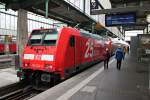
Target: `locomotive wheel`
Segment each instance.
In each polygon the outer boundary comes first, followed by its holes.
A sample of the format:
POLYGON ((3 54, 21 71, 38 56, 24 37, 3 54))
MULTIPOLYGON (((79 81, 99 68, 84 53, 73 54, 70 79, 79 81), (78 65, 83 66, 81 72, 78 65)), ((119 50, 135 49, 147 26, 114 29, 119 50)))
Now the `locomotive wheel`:
POLYGON ((36 74, 35 77, 35 85, 37 88, 40 87, 40 79, 41 75, 40 74, 36 74))
POLYGON ((23 80, 27 82, 28 83, 33 86, 33 88, 37 89, 38 90, 45 90, 53 86, 58 84, 59 82, 60 84, 61 78, 59 74, 50 73, 52 74, 48 73, 44 73, 46 72, 43 73, 42 71, 34 71, 34 72, 29 70, 25 70, 27 71, 24 71, 24 75, 26 76, 23 80))

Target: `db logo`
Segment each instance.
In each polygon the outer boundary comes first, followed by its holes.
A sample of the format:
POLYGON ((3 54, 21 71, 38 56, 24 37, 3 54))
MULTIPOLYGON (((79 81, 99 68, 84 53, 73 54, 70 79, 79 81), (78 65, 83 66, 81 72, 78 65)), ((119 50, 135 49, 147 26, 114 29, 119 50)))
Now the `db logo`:
POLYGON ((37 60, 41 60, 41 55, 35 55, 35 58, 33 59, 37 60))

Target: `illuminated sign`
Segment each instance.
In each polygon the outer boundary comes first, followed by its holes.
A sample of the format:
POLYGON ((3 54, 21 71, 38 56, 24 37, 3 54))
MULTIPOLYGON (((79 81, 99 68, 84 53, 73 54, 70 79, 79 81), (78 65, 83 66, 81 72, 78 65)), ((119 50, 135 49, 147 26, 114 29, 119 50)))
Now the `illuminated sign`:
POLYGON ((105 17, 105 25, 107 26, 111 26, 124 25, 128 25, 135 24, 136 20, 136 16, 135 13, 124 13, 120 14, 107 14, 105 17))

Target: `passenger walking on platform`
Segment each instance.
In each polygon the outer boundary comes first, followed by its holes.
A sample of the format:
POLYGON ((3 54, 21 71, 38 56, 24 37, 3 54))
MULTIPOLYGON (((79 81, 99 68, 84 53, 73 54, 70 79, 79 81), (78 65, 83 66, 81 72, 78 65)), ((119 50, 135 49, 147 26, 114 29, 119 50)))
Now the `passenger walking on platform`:
POLYGON ((106 48, 106 52, 104 56, 105 57, 104 62, 104 69, 108 69, 109 61, 110 57, 110 53, 108 48, 106 48))
POLYGON ((121 68, 122 59, 124 59, 124 52, 121 47, 120 44, 115 53, 115 58, 117 61, 117 69, 120 70, 121 68))

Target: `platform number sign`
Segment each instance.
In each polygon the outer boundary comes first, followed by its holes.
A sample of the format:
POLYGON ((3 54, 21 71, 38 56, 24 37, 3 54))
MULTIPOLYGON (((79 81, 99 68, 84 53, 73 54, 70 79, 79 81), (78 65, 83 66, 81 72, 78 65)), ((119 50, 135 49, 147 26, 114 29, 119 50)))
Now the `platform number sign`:
POLYGON ((87 48, 86 49, 85 56, 83 57, 88 58, 93 57, 94 53, 94 44, 90 39, 86 42, 86 46, 87 48))
POLYGON ((98 9, 98 4, 97 0, 90 0, 90 7, 91 11, 93 9, 98 9))

